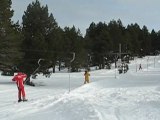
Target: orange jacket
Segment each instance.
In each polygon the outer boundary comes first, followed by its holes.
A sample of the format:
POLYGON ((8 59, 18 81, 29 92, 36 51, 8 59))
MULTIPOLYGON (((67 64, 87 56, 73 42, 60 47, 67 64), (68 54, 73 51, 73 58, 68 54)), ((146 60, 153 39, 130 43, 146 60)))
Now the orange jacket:
POLYGON ((85 80, 89 80, 89 78, 90 74, 87 72, 85 72, 84 77, 85 75, 85 80))

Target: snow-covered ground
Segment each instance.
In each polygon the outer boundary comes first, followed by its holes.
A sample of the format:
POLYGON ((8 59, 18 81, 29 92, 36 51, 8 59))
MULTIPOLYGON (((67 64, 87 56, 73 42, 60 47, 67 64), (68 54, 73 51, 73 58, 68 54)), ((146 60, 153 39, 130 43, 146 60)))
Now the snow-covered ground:
POLYGON ((17 89, 15 83, 11 82, 12 77, 0 76, 0 120, 160 120, 160 56, 150 56, 142 59, 138 58, 135 60, 130 62, 129 67, 129 71, 125 74, 120 74, 114 69, 108 70, 104 69, 90 72, 91 76, 90 77, 91 83, 83 85, 84 79, 84 72, 74 73, 58 73, 52 74, 50 78, 46 78, 40 75, 33 81, 36 83, 36 87, 25 86, 27 97, 30 101, 26 102, 17 103, 17 89), (138 66, 141 62, 143 70, 138 70, 138 66), (70 77, 70 86, 69 83, 69 75, 70 77))

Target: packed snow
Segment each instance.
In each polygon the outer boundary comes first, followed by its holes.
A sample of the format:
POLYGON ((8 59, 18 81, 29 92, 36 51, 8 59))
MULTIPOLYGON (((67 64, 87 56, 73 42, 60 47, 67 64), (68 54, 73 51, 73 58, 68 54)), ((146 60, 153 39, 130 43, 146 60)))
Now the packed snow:
POLYGON ((17 102, 17 91, 16 84, 11 81, 12 77, 6 76, 0 76, 0 120, 160 120, 160 56, 149 56, 142 58, 137 58, 129 63, 129 71, 124 74, 119 74, 117 69, 114 69, 114 64, 110 70, 106 69, 90 71, 90 83, 84 85, 84 71, 75 73, 59 72, 52 74, 50 78, 47 78, 42 75, 38 75, 37 79, 33 79, 36 85, 35 87, 27 86, 26 84, 25 88, 28 102, 17 102), (142 64, 142 70, 138 70, 139 64, 142 64))

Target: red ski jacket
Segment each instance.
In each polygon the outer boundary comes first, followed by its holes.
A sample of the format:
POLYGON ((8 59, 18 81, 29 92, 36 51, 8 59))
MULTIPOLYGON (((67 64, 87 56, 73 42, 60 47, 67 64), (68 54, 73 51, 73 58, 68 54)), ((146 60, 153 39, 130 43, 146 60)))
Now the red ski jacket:
POLYGON ((23 81, 24 83, 24 78, 28 77, 27 76, 26 74, 20 72, 16 75, 15 75, 13 79, 12 80, 12 81, 16 81, 17 87, 21 89, 22 88, 24 87, 23 81))

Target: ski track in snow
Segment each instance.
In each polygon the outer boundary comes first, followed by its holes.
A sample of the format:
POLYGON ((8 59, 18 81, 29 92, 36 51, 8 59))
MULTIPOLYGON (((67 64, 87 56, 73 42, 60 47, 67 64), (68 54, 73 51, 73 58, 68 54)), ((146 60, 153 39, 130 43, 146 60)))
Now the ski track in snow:
MULTIPOLYGON (((52 82, 50 83, 46 83, 43 77, 36 83, 37 87, 26 86, 26 93, 29 100, 28 102, 17 103, 17 92, 16 85, 11 82, 4 82, 6 80, 11 81, 11 77, 3 77, 3 84, 0 85, 0 120, 51 120, 136 120, 160 120, 160 86, 159 88, 160 68, 159 61, 158 59, 155 69, 153 66, 153 62, 149 62, 149 71, 145 68, 142 70, 136 72, 135 67, 135 61, 132 61, 130 65, 130 70, 125 74, 118 74, 117 70, 117 79, 115 79, 115 70, 99 70, 91 72, 91 83, 89 84, 83 85, 83 73, 75 73, 71 74, 71 91, 69 94, 68 89, 68 74, 63 73, 63 75, 59 73, 51 76, 52 82), (63 81, 64 83, 60 82, 63 81)), ((143 62, 142 66, 146 66, 145 60, 137 59, 138 63, 143 62)))

